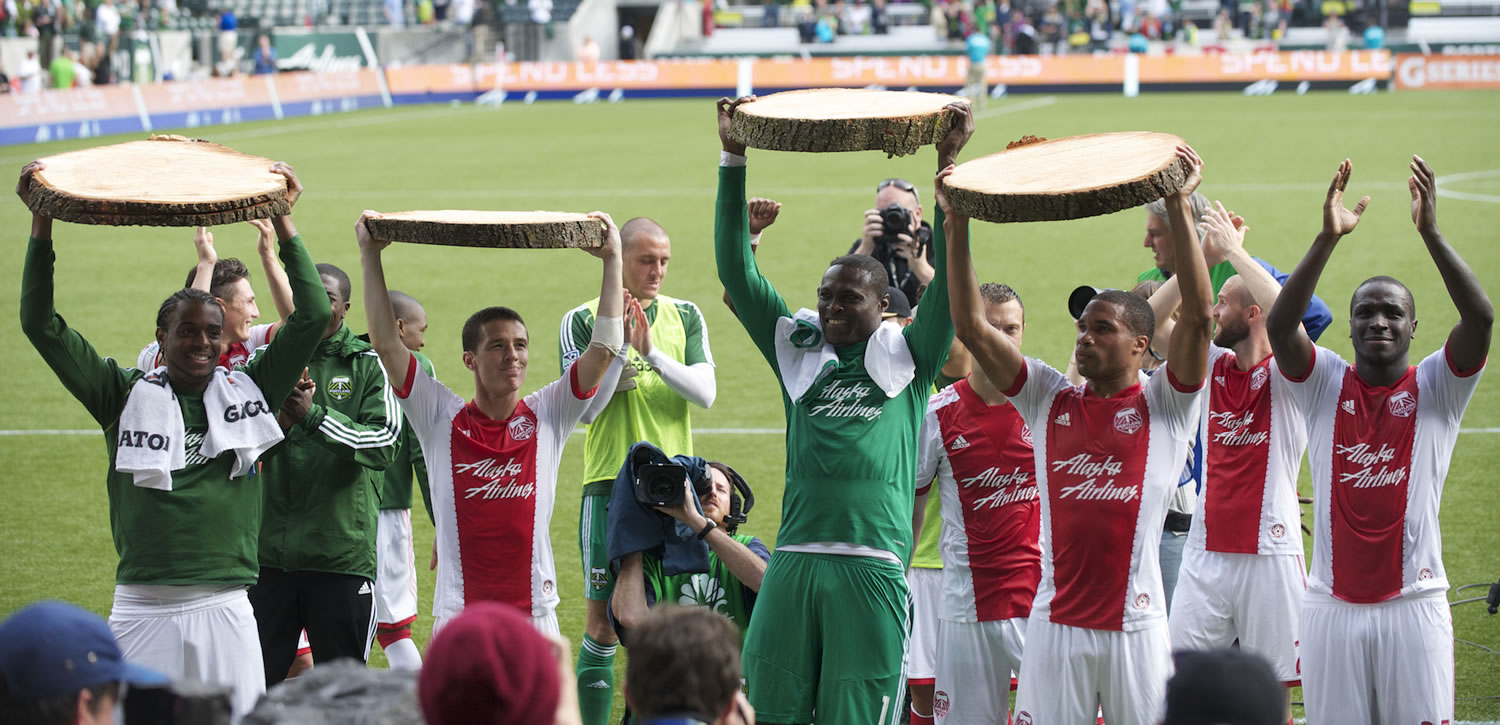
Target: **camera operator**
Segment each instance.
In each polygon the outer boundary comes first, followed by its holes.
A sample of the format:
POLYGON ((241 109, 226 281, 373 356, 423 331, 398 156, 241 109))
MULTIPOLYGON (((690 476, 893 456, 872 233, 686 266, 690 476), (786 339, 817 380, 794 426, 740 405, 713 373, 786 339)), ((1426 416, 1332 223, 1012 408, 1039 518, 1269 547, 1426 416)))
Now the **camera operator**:
POLYGON ((861 238, 851 248, 848 253, 872 256, 885 266, 891 284, 901 289, 911 307, 917 307, 920 289, 934 278, 935 255, 932 243, 932 229, 922 218, 922 208, 916 188, 906 179, 892 178, 878 183, 875 208, 866 210, 861 238))
POLYGON ((610 602, 611 617, 618 635, 625 640, 646 616, 648 608, 660 602, 708 608, 726 617, 737 626, 742 641, 770 556, 769 548, 756 537, 736 534, 737 527, 743 520, 744 502, 737 489, 748 490, 739 474, 723 462, 709 461, 707 465, 708 482, 700 493, 689 478, 683 480, 684 494, 680 505, 654 507, 684 525, 709 547, 708 572, 666 575, 660 556, 647 552, 636 552, 623 556, 610 602))
MULTIPOLYGON (((639 643, 631 649, 626 675, 625 690, 627 703, 640 725, 755 725, 754 712, 740 689, 741 678, 740 649, 735 628, 722 618, 697 608, 664 607, 644 615, 639 625, 639 643)), ((623 580, 616 583, 615 597, 624 589, 623 580)))

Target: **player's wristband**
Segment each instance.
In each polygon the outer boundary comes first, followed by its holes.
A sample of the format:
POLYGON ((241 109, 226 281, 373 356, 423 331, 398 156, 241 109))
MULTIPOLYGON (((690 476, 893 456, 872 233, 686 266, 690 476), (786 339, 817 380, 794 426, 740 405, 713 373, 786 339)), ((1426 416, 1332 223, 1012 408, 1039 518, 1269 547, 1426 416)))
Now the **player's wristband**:
POLYGON ((613 355, 618 355, 624 346, 624 337, 623 318, 601 316, 596 318, 589 347, 600 347, 605 349, 613 355))
POLYGON ((696 536, 700 541, 705 540, 707 535, 712 531, 717 528, 717 524, 712 520, 706 520, 706 524, 704 527, 696 536))

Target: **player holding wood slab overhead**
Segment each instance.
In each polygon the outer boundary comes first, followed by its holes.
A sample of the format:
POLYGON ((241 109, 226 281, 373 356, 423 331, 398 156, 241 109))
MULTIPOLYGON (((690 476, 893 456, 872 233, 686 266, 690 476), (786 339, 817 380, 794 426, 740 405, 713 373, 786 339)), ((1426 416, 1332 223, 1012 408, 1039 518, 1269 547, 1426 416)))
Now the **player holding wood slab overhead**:
MULTIPOLYGON (((952 339, 940 234, 937 271, 910 326, 881 325, 888 287, 884 268, 869 256, 851 255, 835 259, 825 272, 817 290, 818 309, 793 312, 756 266, 749 241, 746 202, 746 145, 736 140, 730 125, 756 102, 749 97, 717 102, 721 151, 715 233, 718 272, 741 322, 778 379, 786 415, 786 484, 778 548, 767 569, 747 636, 744 658, 750 698, 760 722, 847 725, 896 722, 903 719, 904 651, 910 631, 908 590, 903 571, 911 551, 917 437, 929 394, 952 339)), ((950 165, 973 132, 972 117, 965 102, 946 106, 949 130, 937 143, 939 168, 950 165)))
MULTIPOLYGON (((1202 162, 1191 148, 1178 146, 1173 156, 1187 176, 1168 198, 1183 299, 1181 314, 1173 335, 1166 368, 1141 384, 1138 371, 1154 332, 1153 312, 1144 298, 1114 289, 1093 297, 1078 320, 1075 356, 1085 384, 1074 387, 1061 372, 1023 355, 1015 342, 988 323, 970 259, 966 216, 955 208, 947 219, 948 263, 955 330, 987 377, 1004 392, 1032 432, 1041 508, 1042 574, 1028 624, 1015 717, 1017 723, 1076 725, 1094 722, 1099 707, 1110 725, 1147 725, 1156 721, 1172 666, 1161 574, 1156 552, 1167 507, 1198 424, 1212 327, 1210 285, 1201 249, 1193 237, 1188 198, 1201 180, 1202 162)), ((952 205, 945 192, 938 203, 952 205)))
MULTIPOLYGON (((110 625, 127 658, 177 679, 192 678, 232 688, 234 713, 246 714, 266 687, 255 618, 245 590, 258 578, 257 543, 261 520, 261 479, 250 475, 259 455, 283 439, 275 414, 296 385, 331 316, 330 306, 313 264, 287 213, 272 220, 295 306, 275 339, 253 360, 233 371, 218 366, 225 313, 210 293, 186 288, 170 295, 158 311, 156 335, 163 364, 149 371, 122 367, 102 356, 54 311, 52 218, 35 211, 22 282, 21 317, 23 331, 64 385, 103 427, 110 464, 106 477, 113 537, 119 557, 110 625)), ((41 161, 24 168, 16 192, 27 205, 37 210, 37 175, 48 168, 41 161)), ((284 182, 281 209, 289 210, 303 190, 291 166, 265 164, 284 182)))
POLYGON ((1322 229, 1274 302, 1266 324, 1276 365, 1287 381, 1294 414, 1305 418, 1309 433, 1308 457, 1314 488, 1313 554, 1301 616, 1302 675, 1309 723, 1451 722, 1455 709, 1453 633, 1439 524, 1441 494, 1465 410, 1476 389, 1491 343, 1494 309, 1476 277, 1438 229, 1435 174, 1425 161, 1414 155, 1409 180, 1412 219, 1460 316, 1442 348, 1412 367, 1408 356, 1418 323, 1411 291, 1394 277, 1374 276, 1357 286, 1350 302, 1350 332, 1356 361, 1351 365, 1332 351, 1313 344, 1298 322, 1336 245, 1357 226, 1370 197, 1346 210, 1342 198, 1353 168, 1345 159, 1327 191, 1322 229))
POLYGON ((561 455, 568 437, 583 416, 609 366, 625 344, 624 293, 618 229, 607 214, 582 215, 444 212, 445 224, 461 215, 467 228, 453 228, 458 245, 581 246, 604 262, 600 300, 591 343, 563 376, 530 395, 522 396, 529 360, 529 334, 520 314, 509 307, 489 306, 468 317, 462 332, 462 365, 472 371, 476 396, 467 403, 424 370, 401 339, 387 290, 382 260, 390 235, 436 243, 440 236, 420 231, 426 211, 394 215, 401 223, 384 223, 379 213, 366 211, 355 226, 364 275, 365 305, 370 340, 385 366, 409 425, 415 430, 427 464, 432 506, 436 521, 438 567, 433 609, 434 633, 467 605, 479 601, 500 601, 520 608, 540 631, 558 636, 556 573, 549 533, 561 455), (502 223, 474 221, 486 217, 511 219, 502 223))

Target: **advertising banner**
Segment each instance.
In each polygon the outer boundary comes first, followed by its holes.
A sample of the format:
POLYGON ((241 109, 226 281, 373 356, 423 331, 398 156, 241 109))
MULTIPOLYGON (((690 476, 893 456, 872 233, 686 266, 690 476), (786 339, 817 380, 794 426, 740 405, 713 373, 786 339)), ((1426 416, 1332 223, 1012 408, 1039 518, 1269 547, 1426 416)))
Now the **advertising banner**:
POLYGON ((1262 80, 1273 80, 1287 82, 1316 81, 1358 81, 1370 78, 1388 79, 1391 72, 1391 56, 1386 50, 1337 52, 1317 51, 1298 51, 1244 54, 1209 54, 1194 56, 1139 56, 1141 84, 1247 84, 1262 80))
POLYGON ((1394 77, 1395 87, 1400 90, 1449 89, 1500 89, 1500 55, 1475 55, 1463 56, 1441 55, 1402 55, 1397 58, 1394 77))
POLYGON ((279 118, 267 81, 267 75, 163 83, 138 87, 153 129, 192 129, 223 124, 279 118))
POLYGON ((132 88, 123 86, 107 86, 26 93, 0 94, 0 145, 42 142, 65 139, 85 138, 106 134, 142 132, 146 127, 132 88))
POLYGON ((273 78, 276 96, 284 116, 320 115, 324 113, 350 111, 381 106, 382 102, 378 71, 372 68, 345 72, 319 73, 288 73, 265 77, 273 78))
POLYGON ((277 58, 277 71, 303 71, 308 70, 316 72, 353 71, 367 66, 367 60, 356 31, 305 31, 295 28, 277 28, 272 42, 277 58))

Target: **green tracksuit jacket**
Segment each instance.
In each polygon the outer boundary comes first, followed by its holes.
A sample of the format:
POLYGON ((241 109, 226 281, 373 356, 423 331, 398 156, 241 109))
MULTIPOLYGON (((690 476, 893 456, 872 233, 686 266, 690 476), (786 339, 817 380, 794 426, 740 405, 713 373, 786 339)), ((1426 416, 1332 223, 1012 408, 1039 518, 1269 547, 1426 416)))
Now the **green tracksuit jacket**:
MULTIPOLYGON (((251 585, 259 574, 256 549, 262 516, 260 475, 230 479, 235 456, 229 451, 211 460, 200 456, 197 449, 209 427, 201 391, 174 391, 183 416, 186 467, 172 472, 173 491, 163 491, 135 486, 132 475, 115 471, 116 450, 120 437, 119 420, 132 386, 148 372, 119 366, 111 359, 103 358, 54 311, 52 241, 31 239, 23 273, 20 311, 23 331, 62 383, 104 429, 109 462, 106 478, 112 535, 119 559, 116 578, 118 584, 179 585, 251 585)), ((314 266, 299 236, 278 245, 296 308, 272 343, 243 368, 260 388, 268 403, 278 408, 295 385, 331 318, 327 298, 314 266)))
POLYGON ((310 412, 290 430, 277 449, 263 458, 263 518, 259 540, 259 565, 291 571, 317 571, 376 578, 376 523, 383 472, 395 460, 401 438, 402 416, 375 351, 344 325, 317 346, 306 367, 317 386, 310 412))

